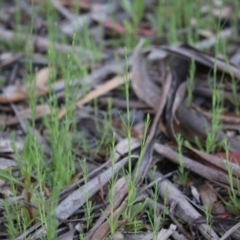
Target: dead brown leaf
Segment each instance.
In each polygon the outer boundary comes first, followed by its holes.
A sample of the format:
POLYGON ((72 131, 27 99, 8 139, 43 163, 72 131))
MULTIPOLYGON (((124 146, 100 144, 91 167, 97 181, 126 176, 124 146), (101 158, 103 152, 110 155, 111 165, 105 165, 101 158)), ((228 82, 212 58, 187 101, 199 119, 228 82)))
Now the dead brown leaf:
POLYGON ((140 99, 146 103, 150 106, 155 109, 157 109, 157 105, 159 101, 161 95, 161 91, 160 87, 155 84, 150 78, 147 72, 145 60, 142 54, 141 53, 143 42, 140 42, 138 46, 136 48, 133 54, 132 63, 133 61, 132 68, 132 87, 139 99, 140 99))

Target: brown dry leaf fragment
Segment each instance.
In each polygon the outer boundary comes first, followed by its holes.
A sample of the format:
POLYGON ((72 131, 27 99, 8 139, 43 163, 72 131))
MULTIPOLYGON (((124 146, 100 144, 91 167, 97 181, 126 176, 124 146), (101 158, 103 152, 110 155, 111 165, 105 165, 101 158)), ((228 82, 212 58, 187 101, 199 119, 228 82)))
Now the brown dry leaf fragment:
POLYGON ((17 54, 13 54, 9 53, 11 54, 1 54, 0 59, 0 66, 1 68, 3 67, 7 67, 5 66, 10 65, 16 62, 22 58, 23 56, 23 54, 21 53, 17 54))
POLYGON ((0 184, 1 188, 0 186, 0 193, 5 197, 5 201, 7 197, 9 198, 11 197, 16 199, 14 200, 20 199, 18 200, 23 199, 22 196, 16 197, 14 197, 14 193, 13 193, 8 185, 5 184, 7 183, 2 180, 0 180, 0 182, 2 181, 4 182, 4 186, 3 184, 0 184))
POLYGON ((58 240, 73 240, 74 238, 74 234, 76 231, 76 229, 74 228, 65 233, 61 235, 56 239, 58 240))
POLYGON ((54 76, 56 73, 54 68, 52 68, 46 67, 48 68, 43 68, 39 71, 38 72, 36 75, 36 86, 37 88, 41 88, 43 89, 48 86, 49 77, 54 76))
POLYGON ((186 82, 188 76, 189 68, 189 61, 183 59, 178 57, 174 57, 172 62, 171 65, 172 78, 172 82, 170 90, 168 92, 167 102, 165 112, 164 119, 163 119, 166 126, 167 134, 167 135, 173 139, 175 139, 175 134, 176 136, 177 131, 176 127, 178 127, 173 118, 173 112, 176 119, 176 115, 175 113, 180 106, 185 94, 184 91, 184 84, 180 87, 182 83, 186 82), (175 124, 176 126, 173 125, 175 124))
POLYGON ((134 51, 132 61, 132 80, 131 84, 134 91, 138 98, 142 100, 150 106, 155 109, 157 109, 157 105, 158 105, 161 94, 161 90, 159 86, 158 86, 152 81, 151 80, 147 72, 145 60, 142 54, 141 53, 143 42, 141 41, 138 45, 134 51))
POLYGON ((209 29, 199 29, 198 31, 197 29, 197 33, 200 34, 198 35, 206 38, 210 38, 215 36, 215 34, 213 33, 214 32, 209 29))
POLYGON ((0 103, 6 103, 4 104, 11 102, 15 102, 19 101, 24 100, 27 98, 27 94, 25 89, 22 85, 21 87, 19 86, 11 85, 2 89, 3 94, 0 94, 0 103))
POLYGON ((88 94, 82 99, 81 99, 77 102, 77 106, 79 107, 100 96, 118 87, 123 84, 127 81, 131 79, 131 73, 130 75, 126 77, 118 76, 115 77, 104 84, 100 86, 99 87, 88 94))
POLYGON ((0 158, 0 169, 4 169, 3 170, 9 167, 13 166, 17 166, 17 163, 13 160, 1 157, 0 158))
MULTIPOLYGON (((86 0, 77 1, 73 0, 59 0, 57 1, 66 7, 73 8, 75 8, 76 9, 80 7, 80 9, 82 9, 87 10, 91 8, 91 4, 90 1, 86 0)), ((39 2, 41 0, 34 0, 39 2)))
POLYGON ((221 202, 223 201, 217 201, 212 205, 211 210, 212 214, 217 215, 225 214, 227 212, 226 208, 225 208, 223 203, 221 202))
MULTIPOLYGON (((37 105, 36 108, 36 113, 35 120, 41 119, 44 116, 46 116, 50 114, 50 110, 49 106, 45 104, 46 105, 37 105)), ((9 126, 14 125, 19 123, 19 121, 17 117, 4 117, 0 119, 0 124, 5 126, 9 126)), ((26 108, 28 109, 24 109, 20 111, 19 110, 19 114, 25 119, 31 119, 32 115, 32 109, 30 108, 26 108)))
POLYGON ((206 161, 213 165, 214 165, 223 170, 226 171, 226 166, 230 167, 233 174, 234 175, 237 177, 240 177, 240 166, 237 164, 233 162, 230 162, 226 160, 226 153, 225 156, 217 156, 217 154, 213 155, 214 154, 211 154, 198 150, 194 148, 189 148, 190 150, 194 152, 206 161))
POLYGON ((16 151, 22 151, 24 146, 24 138, 20 137, 21 136, 16 136, 16 138, 12 138, 12 136, 10 134, 6 133, 1 133, 0 136, 0 153, 13 153, 14 151, 12 147, 14 143, 14 147, 18 150, 16 151))
MULTIPOLYGON (((211 181, 217 181, 221 183, 229 184, 228 174, 218 170, 216 170, 212 171, 212 169, 189 158, 184 156, 182 156, 182 163, 185 168, 207 179, 211 181)), ((154 150, 161 155, 165 157, 173 162, 177 164, 179 164, 179 157, 177 152, 173 151, 170 147, 157 143, 155 143, 154 146, 154 150)), ((236 187, 238 183, 237 178, 233 177, 232 176, 233 182, 233 186, 236 187)))
MULTIPOLYGON (((175 113, 180 105, 181 105, 185 97, 186 92, 187 88, 187 82, 183 82, 178 88, 176 92, 175 97, 173 103, 172 110, 172 114, 171 118, 172 122, 174 119, 178 125, 179 123, 179 121, 176 116, 175 113)), ((176 134, 173 131, 174 135, 176 134)), ((173 130, 173 127, 172 128, 173 130)))
MULTIPOLYGON (((0 103, 2 103, 6 104, 10 102, 14 103, 17 102, 28 99, 29 95, 28 97, 27 88, 24 86, 14 86, 10 85, 12 86, 8 86, 2 89, 3 93, 4 94, 0 94, 0 103)), ((36 97, 38 97, 43 96, 47 94, 49 90, 45 87, 44 89, 37 89, 36 94, 35 92, 36 97)))
POLYGON ((219 8, 213 8, 212 13, 215 17, 219 17, 219 18, 227 20, 230 19, 230 18, 233 13, 233 8, 230 6, 222 6, 219 8))
POLYGON ((196 63, 200 63, 212 69, 214 68, 214 64, 216 64, 218 70, 220 70, 223 72, 235 77, 235 78, 240 79, 240 70, 234 65, 225 63, 225 61, 219 58, 216 58, 193 47, 187 44, 182 44, 180 47, 163 46, 159 48, 170 53, 175 54, 181 57, 183 57, 189 59, 195 60, 196 63))
MULTIPOLYGON (((86 96, 81 99, 77 101, 76 106, 80 107, 94 99, 105 94, 110 91, 122 85, 127 81, 131 79, 131 74, 128 74, 130 75, 125 77, 121 76, 117 76, 112 79, 101 85, 96 89, 87 94, 86 96)), ((64 108, 59 112, 58 117, 60 119, 61 119, 65 116, 66 112, 66 108, 64 108)))
POLYGON ((132 129, 134 134, 134 138, 135 137, 138 139, 143 139, 144 137, 145 122, 140 122, 136 124, 135 124, 132 129))
POLYGON ((180 105, 183 101, 186 93, 187 87, 187 82, 183 82, 178 88, 176 92, 175 98, 173 103, 172 110, 172 115, 175 121, 179 122, 176 117, 175 114, 176 111, 180 105))
MULTIPOLYGON (((117 108, 121 108, 126 109, 128 106, 127 101, 123 99, 118 98, 106 97, 101 97, 98 102, 102 105, 107 105, 109 100, 111 101, 112 105, 113 106, 117 108)), ((146 104, 139 101, 129 100, 129 108, 132 109, 132 108, 137 109, 137 108, 147 110, 145 111, 150 110, 149 106, 146 104)))
MULTIPOLYGON (((235 114, 231 113, 227 114, 226 112, 225 114, 220 116, 220 120, 225 123, 240 124, 240 117, 235 114)), ((213 114, 196 105, 197 104, 192 104, 191 106, 199 112, 205 116, 209 119, 212 119, 213 118, 213 114)))
MULTIPOLYGON (((194 141, 195 136, 198 136, 200 140, 203 140, 212 129, 212 126, 203 115, 199 114, 195 112, 191 111, 182 105, 181 105, 176 112, 176 115, 181 124, 180 132, 183 133, 182 135, 191 141, 194 141)), ((229 144, 231 153, 232 152, 238 152, 240 151, 239 147, 239 143, 236 139, 227 137, 225 133, 221 131, 217 131, 215 134, 215 138, 216 144, 221 144, 221 143, 225 138, 229 144)))
POLYGON ((198 188, 198 189, 200 196, 202 202, 204 206, 205 206, 209 205, 208 206, 212 207, 212 206, 217 200, 217 196, 214 190, 213 191, 213 187, 209 186, 211 185, 206 183, 202 185, 198 188))

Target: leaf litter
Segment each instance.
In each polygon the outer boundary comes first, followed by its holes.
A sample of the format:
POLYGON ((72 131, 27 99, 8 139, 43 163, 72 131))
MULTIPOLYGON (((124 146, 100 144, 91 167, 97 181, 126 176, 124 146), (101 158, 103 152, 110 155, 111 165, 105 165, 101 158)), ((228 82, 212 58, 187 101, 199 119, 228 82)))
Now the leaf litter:
POLYGON ((1 86, 0 99, 0 206, 0 235, 2 239, 170 239, 240 239, 239 220, 240 211, 239 182, 240 171, 239 88, 238 84, 240 79, 238 36, 238 17, 234 1, 209 1, 191 3, 185 8, 172 1, 113 1, 98 0, 70 1, 34 1, 22 0, 16 3, 1 0, 0 33, 0 82, 1 86), (200 17, 188 14, 197 10, 200 17), (177 22, 171 21, 173 14, 177 22), (160 27, 159 16, 162 16, 160 27))

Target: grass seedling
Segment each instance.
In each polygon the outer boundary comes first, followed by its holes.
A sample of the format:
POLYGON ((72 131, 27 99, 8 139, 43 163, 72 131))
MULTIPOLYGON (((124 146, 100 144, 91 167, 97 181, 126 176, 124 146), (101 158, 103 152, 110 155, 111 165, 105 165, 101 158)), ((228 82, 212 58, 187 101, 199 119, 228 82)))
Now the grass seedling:
MULTIPOLYGON (((212 119, 211 124, 212 122, 212 128, 209 132, 208 127, 206 127, 206 131, 210 133, 207 134, 206 143, 206 151, 209 152, 214 152, 216 148, 216 138, 218 138, 217 133, 221 128, 221 123, 220 116, 222 112, 223 106, 223 100, 222 93, 219 87, 218 87, 220 83, 221 83, 223 78, 218 83, 217 78, 217 72, 218 66, 217 68, 217 63, 215 60, 213 68, 213 80, 211 84, 210 82, 210 88, 212 91, 212 119)), ((217 39, 215 47, 215 56, 217 59, 219 52, 220 46, 219 33, 221 29, 220 21, 218 21, 218 23, 215 28, 216 28, 217 34, 217 39)))
POLYGON ((8 232, 8 239, 15 239, 21 232, 26 231, 29 226, 30 226, 30 222, 31 222, 28 215, 27 214, 26 209, 18 204, 8 203, 6 200, 4 203, 5 214, 4 215, 6 219, 6 225, 8 232))
POLYGON ((123 8, 131 17, 132 22, 133 26, 133 30, 134 30, 136 34, 136 32, 139 26, 141 19, 143 18, 145 5, 145 0, 134 1, 133 4, 128 0, 122 0, 121 3, 123 8))
POLYGON ((162 184, 156 182, 154 186, 153 187, 152 194, 151 194, 153 198, 153 206, 149 209, 146 210, 147 218, 148 216, 147 220, 151 226, 151 230, 153 233, 153 238, 154 240, 158 238, 158 236, 159 232, 165 223, 166 221, 166 216, 168 213, 168 207, 167 205, 169 193, 168 189, 167 189, 163 199, 163 203, 164 209, 162 210, 158 208, 159 196, 160 196, 159 189, 159 184, 162 184))
POLYGON ((230 163, 229 156, 229 149, 230 149, 229 145, 226 140, 224 141, 223 142, 223 146, 225 150, 226 154, 226 160, 227 158, 226 165, 226 169, 227 169, 229 185, 230 187, 228 191, 229 197, 229 201, 226 201, 224 202, 226 206, 229 211, 230 212, 235 215, 240 215, 240 200, 238 194, 240 190, 240 182, 238 178, 237 181, 237 189, 234 188, 233 177, 233 171, 232 167, 230 163))
POLYGON ((140 24, 141 19, 143 18, 145 6, 145 0, 141 0, 135 1, 132 3, 128 0, 122 0, 121 3, 122 6, 126 13, 130 16, 131 20, 125 20, 124 22, 124 26, 127 31, 126 35, 125 36, 125 46, 131 49, 135 46, 137 39, 138 31, 140 24))
POLYGON ((149 220, 153 233, 155 239, 158 234, 160 228, 162 217, 163 212, 158 216, 159 213, 157 209, 157 204, 159 197, 159 192, 157 184, 157 182, 154 187, 154 197, 153 202, 154 200, 154 204, 153 208, 146 211, 148 218, 148 222, 149 220))
MULTIPOLYGON (((219 136, 217 135, 222 126, 220 118, 221 115, 223 110, 222 101, 222 95, 221 91, 217 89, 217 86, 214 86, 212 90, 212 116, 213 116, 211 121, 212 125, 212 128, 207 135, 206 142, 206 150, 208 153, 213 152, 214 152, 217 146, 216 143, 216 138, 219 136)), ((207 125, 206 128, 207 129, 208 129, 207 125)))
MULTIPOLYGON (((92 208, 92 203, 89 199, 88 192, 84 192, 85 197, 86 201, 84 209, 84 213, 86 224, 86 229, 90 229, 89 228, 92 222, 92 219, 91 214, 93 209, 92 208)), ((88 171, 87 166, 86 159, 81 159, 80 162, 81 167, 83 175, 84 183, 85 184, 89 183, 88 182, 88 171)))
POLYGON ((182 159, 182 155, 183 139, 182 137, 179 133, 178 135, 177 133, 176 138, 178 149, 178 153, 179 165, 177 175, 177 179, 175 179, 175 182, 180 185, 183 186, 185 186, 187 182, 188 176, 188 172, 185 170, 182 159))
POLYGON ((132 165, 130 155, 131 157, 131 150, 130 146, 131 136, 131 132, 132 126, 130 112, 129 99, 130 85, 127 66, 129 66, 128 63, 128 57, 127 48, 125 48, 125 63, 126 61, 125 70, 125 89, 126 103, 127 123, 123 120, 123 126, 127 129, 128 147, 128 158, 129 156, 128 169, 129 173, 131 176, 132 169, 132 165))
MULTIPOLYGON (((235 13, 231 19, 232 23, 232 26, 234 26, 233 36, 236 37, 237 37, 238 33, 238 24, 239 14, 237 13, 235 13)), ((234 9, 239 9, 240 5, 239 1, 237 0, 232 0, 232 4, 234 9)))
POLYGON ((208 232, 211 231, 212 224, 213 222, 211 212, 211 206, 207 204, 207 205, 204 206, 204 211, 206 218, 207 227, 206 231, 208 232))
MULTIPOLYGON (((220 117, 223 111, 223 94, 219 86, 222 83, 223 79, 223 75, 219 82, 218 78, 217 71, 218 70, 217 61, 214 62, 213 71, 213 76, 211 79, 209 76, 209 86, 212 92, 212 109, 211 130, 208 122, 205 122, 206 136, 205 142, 203 147, 201 142, 196 136, 195 138, 195 142, 198 147, 203 150, 204 150, 209 153, 215 152, 215 151, 217 147, 217 143, 216 138, 217 140, 219 136, 218 133, 222 128, 221 120, 220 117)), ((220 23, 219 21, 216 27, 217 35, 217 39, 215 47, 215 57, 217 58, 219 54, 220 46, 219 36, 220 28, 220 23)))
POLYGON ((158 37, 162 37, 164 29, 164 19, 163 19, 165 7, 164 9, 164 3, 163 5, 162 0, 158 0, 158 3, 156 8, 155 17, 155 22, 157 35, 158 37))
POLYGON ((162 223, 163 224, 165 222, 167 213, 168 213, 168 205, 167 207, 169 193, 169 189, 166 189, 166 192, 165 192, 163 201, 164 209, 161 215, 162 223))
POLYGON ((103 124, 103 128, 98 130, 102 132, 102 133, 100 137, 98 145, 95 151, 96 151, 96 154, 101 151, 104 151, 104 154, 108 157, 110 151, 110 147, 112 139, 110 136, 111 131, 111 122, 109 122, 108 117, 106 114, 104 117, 103 124))
MULTIPOLYGON (((114 214, 114 205, 115 195, 117 194, 115 190, 115 186, 118 180, 118 176, 116 175, 114 176, 113 176, 109 184, 108 189, 108 199, 111 209, 110 213, 110 217, 107 217, 106 215, 106 219, 109 223, 110 227, 110 235, 113 236, 114 236, 115 232, 116 232, 118 224, 117 224, 121 214, 121 212, 119 212, 116 216, 115 214, 115 218, 113 218, 114 214)), ((115 136, 113 136, 112 145, 112 149, 110 158, 111 162, 111 166, 114 167, 115 159, 115 136)), ((103 213, 104 215, 104 212, 103 213)))
POLYGON ((13 143, 13 147, 18 158, 19 171, 24 178, 23 183, 16 178, 15 178, 11 172, 0 172, 1 179, 4 179, 10 183, 10 189, 13 194, 17 199, 17 193, 19 189, 15 187, 18 186, 22 188, 22 195, 25 202, 29 203, 29 205, 25 205, 24 202, 8 203, 4 205, 5 212, 5 216, 7 220, 7 227, 10 235, 10 239, 17 237, 21 232, 26 231, 26 229, 36 222, 39 217, 42 217, 38 214, 42 206, 35 201, 37 195, 44 195, 43 187, 45 178, 46 166, 44 161, 42 149, 38 145, 36 137, 33 135, 28 133, 25 142, 24 149, 22 153, 18 153, 13 143), (35 183, 32 183, 32 178, 35 178, 35 183), (14 223, 13 219, 17 220, 14 223), (36 207, 32 206, 33 203, 36 207))
POLYGON ((168 39, 171 44, 175 45, 179 42, 178 40, 177 31, 176 20, 177 22, 176 18, 175 13, 170 20, 169 33, 169 39, 168 39))
POLYGON ((146 199, 144 202, 133 203, 134 205, 129 207, 132 209, 129 212, 131 218, 128 219, 128 223, 127 224, 128 226, 132 226, 132 229, 129 231, 132 231, 136 233, 143 229, 144 227, 144 225, 141 220, 136 220, 143 214, 146 204, 146 199))
POLYGON ((133 182, 136 182, 137 184, 138 177, 137 179, 138 175, 138 170, 143 158, 145 152, 147 139, 147 135, 150 125, 150 118, 149 113, 146 118, 144 128, 144 132, 141 146, 139 158, 137 163, 135 167, 136 169, 136 173, 133 178, 133 182))

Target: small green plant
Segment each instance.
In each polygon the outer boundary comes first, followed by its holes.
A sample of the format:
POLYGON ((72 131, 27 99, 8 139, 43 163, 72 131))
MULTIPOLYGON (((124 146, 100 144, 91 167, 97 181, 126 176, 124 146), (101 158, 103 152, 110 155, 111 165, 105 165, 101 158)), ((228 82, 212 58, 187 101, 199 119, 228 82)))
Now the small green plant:
POLYGON ((213 222, 211 212, 211 206, 208 204, 207 203, 204 207, 204 211, 206 218, 207 227, 206 231, 208 232, 211 231, 212 224, 213 222))
POLYGON ((174 181, 178 184, 182 186, 185 186, 187 182, 188 178, 188 173, 185 169, 183 164, 182 155, 183 139, 181 135, 179 134, 177 134, 176 137, 176 139, 178 147, 178 154, 179 166, 177 174, 177 178, 174 179, 174 181))
MULTIPOLYGON (((84 209, 84 214, 86 222, 86 229, 90 229, 89 228, 92 222, 92 216, 91 218, 92 210, 92 203, 89 199, 88 192, 84 192, 85 197, 86 201, 84 209)), ((88 171, 87 166, 86 159, 81 159, 80 162, 81 167, 83 174, 84 184, 87 184, 88 180, 88 171)))
POLYGON ((145 121, 144 128, 144 132, 141 146, 139 159, 135 167, 136 171, 134 172, 136 173, 133 177, 133 181, 137 183, 137 180, 139 167, 141 163, 145 152, 147 139, 147 134, 149 129, 150 123, 150 118, 149 114, 148 114, 145 121))
POLYGON ((143 18, 145 6, 145 0, 134 1, 132 4, 131 1, 127 0, 122 0, 121 2, 122 6, 124 9, 131 17, 134 31, 136 31, 139 26, 139 24, 142 18, 143 18))
POLYGON ((146 205, 146 201, 142 202, 137 202, 138 193, 137 190, 135 183, 131 180, 128 184, 128 193, 127 206, 123 214, 123 216, 126 220, 127 218, 127 223, 125 227, 129 230, 136 232, 142 229, 143 227, 142 221, 138 220, 137 221, 138 216, 142 214, 144 210, 146 205))
POLYGON ((31 221, 25 208, 16 203, 15 204, 4 201, 4 205, 5 213, 4 215, 7 221, 6 226, 8 230, 8 239, 14 239, 21 233, 27 230, 31 223, 31 221), (17 212, 19 214, 14 214, 17 212))
POLYGON ((128 205, 127 209, 126 210, 127 223, 124 226, 125 230, 128 231, 137 233, 143 229, 144 229, 144 225, 142 221, 137 219, 140 217, 139 216, 143 214, 146 204, 146 200, 143 202, 137 202, 139 203, 133 202, 132 205, 128 205))
POLYGON ((177 26, 176 28, 177 21, 176 16, 177 15, 173 14, 171 20, 170 18, 170 23, 169 32, 170 30, 168 37, 169 35, 169 41, 170 43, 175 45, 179 42, 177 34, 177 26))
MULTIPOLYGON (((233 36, 236 37, 237 37, 238 33, 238 26, 237 28, 238 24, 238 20, 239 16, 238 18, 238 13, 234 13, 232 19, 231 17, 232 25, 233 27, 234 25, 233 32, 233 36)), ((240 5, 239 1, 237 0, 232 0, 232 4, 234 9, 239 9, 240 5)))
POLYGON ((157 205, 159 197, 159 188, 157 182, 154 187, 154 191, 153 200, 154 204, 153 208, 147 210, 146 213, 148 217, 148 221, 149 221, 153 232, 154 240, 158 238, 158 234, 161 228, 162 228, 166 221, 166 215, 168 214, 168 210, 167 201, 169 194, 169 190, 167 189, 166 193, 164 196, 163 203, 164 209, 159 213, 157 210, 157 205))
POLYGON ((121 3, 122 6, 125 11, 131 18, 131 20, 125 20, 124 22, 124 26, 127 32, 125 36, 125 40, 124 40, 126 47, 130 48, 131 49, 134 47, 137 41, 137 38, 139 26, 144 14, 145 4, 145 0, 132 1, 134 2, 132 4, 130 0, 122 0, 121 3))
MULTIPOLYGON (((217 146, 216 141, 217 137, 218 139, 218 133, 220 129, 221 131, 222 126, 220 117, 223 111, 223 94, 221 90, 219 89, 217 85, 218 85, 216 78, 216 73, 214 69, 214 74, 212 90, 212 118, 211 123, 212 127, 210 132, 206 122, 206 130, 208 133, 206 139, 206 150, 208 153, 213 152, 214 152, 217 146)), ((220 83, 222 82, 221 80, 220 83)))
POLYGON ((228 191, 229 197, 229 201, 226 201, 224 202, 226 206, 229 211, 230 212, 235 215, 240 215, 240 200, 238 194, 238 193, 240 190, 240 182, 238 178, 237 181, 237 189, 234 188, 233 175, 233 170, 229 160, 229 149, 230 149, 229 145, 225 139, 223 142, 223 146, 225 150, 226 154, 226 160, 227 158, 226 164, 226 168, 228 173, 228 177, 229 185, 230 187, 228 191))
MULTIPOLYGON (((117 214, 113 220, 113 217, 111 216, 114 216, 114 196, 115 194, 114 187, 117 181, 117 178, 112 178, 112 180, 110 184, 109 183, 108 194, 108 198, 111 209, 110 216, 105 216, 106 220, 109 222, 110 228, 110 235, 113 237, 117 229, 117 224, 121 213, 117 214)), ((104 212, 101 213, 105 214, 104 212)))

